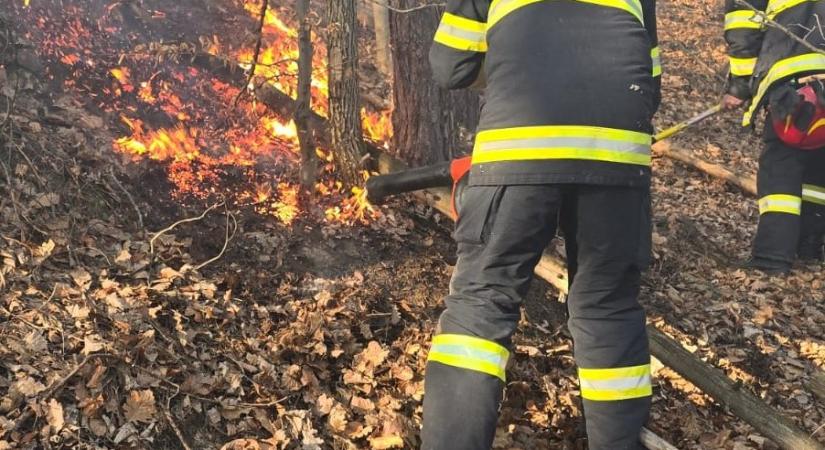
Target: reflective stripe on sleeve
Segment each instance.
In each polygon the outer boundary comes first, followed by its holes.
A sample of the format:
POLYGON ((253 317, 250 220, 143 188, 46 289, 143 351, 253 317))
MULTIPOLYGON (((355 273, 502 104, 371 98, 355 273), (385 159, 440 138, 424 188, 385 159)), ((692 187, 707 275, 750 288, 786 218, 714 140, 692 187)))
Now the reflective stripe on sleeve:
POLYGON ((649 364, 636 366, 602 369, 592 369, 579 368, 579 374, 582 397, 587 400, 598 401, 617 401, 643 397, 652 396, 652 384, 649 364))
POLYGON ((740 58, 730 57, 730 74, 737 76, 749 76, 753 74, 757 61, 757 57, 749 58, 740 58))
POLYGON ((725 15, 725 21, 724 30, 727 31, 738 29, 759 29, 763 26, 762 17, 754 11, 748 10, 732 11, 725 15))
POLYGON ((743 126, 747 126, 751 124, 753 115, 760 104, 762 98, 773 84, 778 81, 798 73, 811 72, 825 72, 825 55, 814 53, 808 53, 781 60, 774 64, 760 82, 756 94, 753 99, 748 110, 743 117, 743 126))
POLYGON ((762 197, 759 201, 759 207, 760 215, 768 213, 782 213, 796 215, 800 215, 802 198, 797 196, 784 194, 774 194, 762 197))
POLYGON ((486 35, 486 24, 465 18, 449 13, 445 13, 442 17, 440 24, 435 34, 434 41, 454 49, 462 51, 487 52, 486 35))
POLYGON ((650 155, 651 139, 649 134, 624 130, 589 126, 536 126, 486 130, 478 132, 472 157, 473 164, 508 161, 563 159, 593 160, 649 166, 651 159, 650 155))
POLYGON ((652 74, 654 77, 662 75, 661 54, 658 46, 651 49, 652 69, 652 74))
MULTIPOLYGON (((493 0, 490 6, 488 16, 488 28, 491 28, 506 16, 516 10, 522 7, 545 0, 493 0)), ((640 0, 575 0, 585 3, 589 3, 607 7, 617 8, 625 11, 631 14, 639 20, 642 24, 644 23, 643 10, 640 0)))
POLYGON ((451 366, 484 373, 498 378, 505 382, 505 370, 509 356, 509 350, 495 342, 471 336, 448 334, 441 334, 434 337, 428 360, 451 366))
POLYGON ((808 184, 803 184, 802 189, 802 199, 803 201, 820 205, 825 205, 825 187, 808 184))

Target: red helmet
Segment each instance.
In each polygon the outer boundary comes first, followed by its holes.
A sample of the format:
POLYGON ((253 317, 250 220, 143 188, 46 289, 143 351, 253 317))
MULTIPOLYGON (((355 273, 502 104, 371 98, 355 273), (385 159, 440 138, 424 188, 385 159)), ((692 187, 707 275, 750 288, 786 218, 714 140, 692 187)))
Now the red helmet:
POLYGON ((810 84, 807 84, 796 91, 799 97, 799 102, 791 113, 783 117, 777 114, 773 115, 773 127, 779 138, 785 143, 793 147, 806 150, 819 149, 825 147, 825 109, 821 106, 816 92, 810 84))

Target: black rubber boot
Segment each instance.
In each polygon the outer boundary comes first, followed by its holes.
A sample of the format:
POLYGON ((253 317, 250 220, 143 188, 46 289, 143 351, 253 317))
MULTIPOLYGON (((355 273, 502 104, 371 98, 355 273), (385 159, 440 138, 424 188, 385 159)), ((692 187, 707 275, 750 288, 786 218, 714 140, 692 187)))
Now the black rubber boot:
POLYGON ((766 274, 766 275, 775 276, 787 275, 791 269, 791 264, 783 261, 759 257, 754 257, 743 264, 743 268, 758 270, 766 274))
POLYGON ((806 237, 800 240, 797 252, 798 258, 804 263, 809 264, 818 263, 823 261, 823 240, 821 236, 816 235, 814 236, 806 237))

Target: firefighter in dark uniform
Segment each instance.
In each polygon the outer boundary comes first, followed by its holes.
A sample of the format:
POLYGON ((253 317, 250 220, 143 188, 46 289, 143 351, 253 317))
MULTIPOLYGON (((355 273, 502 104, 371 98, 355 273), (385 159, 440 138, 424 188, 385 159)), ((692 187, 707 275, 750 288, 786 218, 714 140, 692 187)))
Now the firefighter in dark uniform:
POLYGON ((429 55, 436 81, 449 88, 464 88, 485 79, 485 101, 472 155, 469 183, 460 200, 455 236, 458 246, 458 259, 430 352, 426 371, 422 439, 423 450, 488 450, 492 444, 511 351, 511 339, 520 317, 520 306, 537 263, 559 226, 565 237, 570 283, 568 307, 590 449, 639 449, 639 431, 648 419, 652 389, 645 312, 638 302, 641 274, 648 264, 650 248, 651 119, 659 104, 660 67, 656 33, 655 0, 449 0, 429 55))
POLYGON ((825 49, 825 36, 815 30, 820 26, 818 18, 825 17, 825 2, 792 0, 747 0, 753 9, 732 0, 726 0, 725 37, 729 47, 730 64, 729 89, 723 103, 732 108, 750 101, 743 120, 743 126, 750 126, 763 106, 768 109, 763 137, 765 146, 759 161, 758 186, 760 220, 749 266, 771 274, 781 274, 789 271, 796 256, 805 259, 822 260, 825 228, 825 116, 822 75, 825 71, 825 55, 813 51, 781 30, 765 23, 766 19, 777 22, 816 48, 825 49))

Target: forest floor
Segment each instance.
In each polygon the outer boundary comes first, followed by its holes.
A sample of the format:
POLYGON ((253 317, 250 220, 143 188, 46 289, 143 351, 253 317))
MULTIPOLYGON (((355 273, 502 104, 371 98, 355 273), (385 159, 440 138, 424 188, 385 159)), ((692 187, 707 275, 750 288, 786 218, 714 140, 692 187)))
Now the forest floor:
MULTIPOLYGON (((251 172, 223 168, 205 194, 181 193, 180 160, 136 160, 116 151, 112 143, 126 132, 120 111, 139 112, 126 102, 110 109, 101 106, 96 89, 117 64, 124 48, 145 50, 160 36, 149 28, 119 35, 118 52, 96 60, 110 26, 137 20, 105 2, 33 2, 30 11, 17 4, 0 4, 0 14, 29 45, 13 60, 6 45, 0 59, 0 95, 14 106, 0 112, 0 348, 0 448, 248 448, 413 448, 417 445, 427 348, 455 260, 450 221, 422 205, 398 198, 368 220, 343 223, 327 210, 347 197, 339 192, 264 210, 225 193, 251 172), (98 30, 102 36, 83 32, 79 62, 68 57, 58 36, 67 29, 98 30), (63 3, 101 6, 76 23, 63 3), (285 222, 278 214, 291 205, 299 210, 285 222)), ((654 263, 645 278, 642 299, 652 323, 825 442, 825 403, 806 387, 812 377, 825 371, 825 273, 822 265, 799 265, 789 277, 769 277, 737 268, 747 258, 758 215, 755 200, 736 189, 668 159, 654 159, 654 263)), ((570 340, 557 292, 536 281, 525 305, 495 444, 496 449, 586 449, 570 340)), ((663 104, 655 122, 660 129, 714 105, 722 95, 725 66, 721 5, 711 0, 659 1, 659 31, 665 70, 663 104)), ((651 429, 680 449, 773 449, 777 447, 668 368, 656 366, 651 429)), ((175 30, 175 36, 162 35, 166 46, 217 34, 231 43, 236 29, 254 29, 254 18, 234 2, 144 0, 133 3, 159 28, 175 30)), ((673 139, 673 145, 746 174, 754 174, 760 145, 758 134, 739 127, 739 113, 722 113, 673 139)), ((256 183, 297 181, 294 156, 261 158, 251 165, 256 183)), ((187 69, 177 82, 193 92, 183 102, 208 99, 197 73, 187 69)), ((206 124, 199 140, 224 128, 206 124)), ((156 64, 145 70, 160 73, 170 65, 156 64)))

